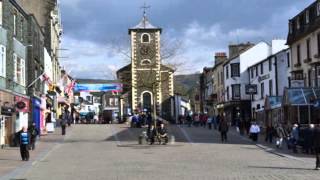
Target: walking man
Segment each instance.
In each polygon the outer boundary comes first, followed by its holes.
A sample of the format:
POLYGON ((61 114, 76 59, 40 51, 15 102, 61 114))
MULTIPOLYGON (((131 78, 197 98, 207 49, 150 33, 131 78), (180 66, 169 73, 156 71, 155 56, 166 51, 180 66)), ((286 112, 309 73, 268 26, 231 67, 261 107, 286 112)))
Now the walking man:
POLYGON ((19 134, 20 138, 20 149, 21 157, 23 161, 28 161, 29 159, 29 148, 28 148, 30 141, 30 135, 26 127, 23 127, 19 134))
POLYGON ((227 140, 227 135, 228 129, 229 127, 227 122, 224 118, 224 117, 221 116, 220 120, 219 129, 219 130, 221 134, 221 140, 222 142, 226 142, 227 140))
POLYGON ((37 137, 39 134, 39 132, 37 128, 36 129, 36 124, 33 122, 31 126, 29 127, 28 131, 30 135, 30 150, 35 150, 35 145, 37 137))
POLYGON ((257 124, 256 122, 253 122, 250 128, 250 134, 253 141, 256 142, 258 141, 258 135, 260 132, 260 128, 257 124))
POLYGON ((320 127, 316 127, 314 130, 313 146, 315 151, 316 157, 316 168, 314 169, 319 170, 320 170, 320 127))

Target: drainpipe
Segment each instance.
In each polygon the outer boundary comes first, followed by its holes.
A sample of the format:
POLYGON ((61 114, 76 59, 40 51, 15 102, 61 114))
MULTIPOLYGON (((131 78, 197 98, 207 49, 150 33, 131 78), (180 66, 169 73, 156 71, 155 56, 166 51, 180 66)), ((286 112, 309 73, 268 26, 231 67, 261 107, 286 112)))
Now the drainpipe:
POLYGON ((275 78, 276 76, 275 80, 276 92, 276 96, 280 95, 279 94, 278 89, 278 69, 277 56, 275 56, 275 64, 274 62, 275 68, 275 78))

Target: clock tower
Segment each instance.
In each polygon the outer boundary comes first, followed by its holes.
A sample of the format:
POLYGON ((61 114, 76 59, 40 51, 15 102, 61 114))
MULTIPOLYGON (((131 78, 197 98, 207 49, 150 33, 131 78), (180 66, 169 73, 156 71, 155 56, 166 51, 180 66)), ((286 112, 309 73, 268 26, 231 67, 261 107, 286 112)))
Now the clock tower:
MULTIPOLYGON (((142 19, 139 24, 129 29, 129 33, 131 42, 131 64, 121 69, 117 73, 119 78, 122 82, 129 98, 128 103, 130 106, 131 111, 142 111, 155 112, 157 115, 167 119, 172 115, 172 104, 171 100, 173 95, 173 75, 174 71, 161 63, 161 55, 160 42, 162 29, 158 27, 154 26, 150 23, 145 11, 144 11, 142 19), (130 72, 130 78, 127 77, 129 70, 130 72)), ((149 7, 144 7, 145 9, 149 7)))

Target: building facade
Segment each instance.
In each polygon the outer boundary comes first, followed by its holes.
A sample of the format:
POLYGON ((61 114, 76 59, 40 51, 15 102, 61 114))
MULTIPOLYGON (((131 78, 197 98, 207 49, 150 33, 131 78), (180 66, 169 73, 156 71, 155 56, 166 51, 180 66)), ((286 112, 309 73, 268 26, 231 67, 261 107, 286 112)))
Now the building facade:
POLYGON ((292 87, 320 87, 320 1, 317 0, 293 18, 289 20, 289 31, 288 35, 287 42, 291 49, 292 67, 292 78, 290 83, 292 87))
POLYGON ((27 40, 28 16, 14 0, 2 0, 0 4, 0 51, 0 109, 1 107, 0 120, 1 124, 0 129, 0 145, 14 144, 13 137, 14 133, 19 131, 24 126, 28 126, 29 104, 29 98, 26 94, 27 76, 27 48, 28 44, 27 40))

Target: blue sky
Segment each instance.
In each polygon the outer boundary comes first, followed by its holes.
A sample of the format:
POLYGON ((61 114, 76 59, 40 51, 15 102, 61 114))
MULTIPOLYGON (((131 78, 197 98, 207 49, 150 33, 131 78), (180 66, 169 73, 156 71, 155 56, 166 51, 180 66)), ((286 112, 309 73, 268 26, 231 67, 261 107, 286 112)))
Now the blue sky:
POLYGON ((204 66, 212 66, 215 52, 227 51, 228 44, 248 41, 257 42, 261 40, 270 41, 273 39, 286 39, 288 28, 288 20, 316 0, 203 0, 199 1, 193 0, 84 0, 65 0, 60 3, 64 33, 62 43, 62 48, 70 49, 67 51, 62 51, 62 56, 70 57, 67 59, 61 59, 61 63, 76 78, 100 78, 109 79, 114 77, 114 71, 129 63, 127 59, 115 50, 114 45, 119 46, 126 47, 128 43, 128 28, 138 24, 142 17, 142 9, 140 8, 145 2, 152 7, 148 12, 148 16, 152 24, 163 28, 163 38, 170 42, 179 41, 182 45, 180 49, 179 54, 174 60, 186 63, 179 68, 176 73, 185 74, 201 71, 204 66))

